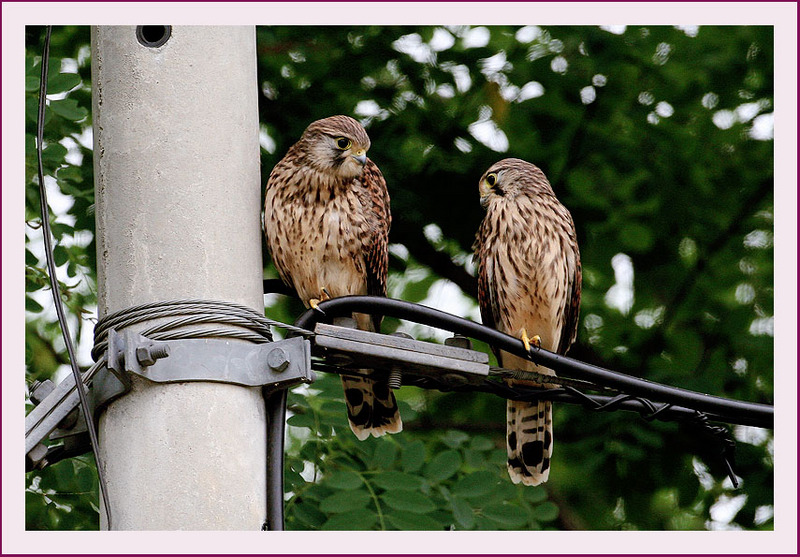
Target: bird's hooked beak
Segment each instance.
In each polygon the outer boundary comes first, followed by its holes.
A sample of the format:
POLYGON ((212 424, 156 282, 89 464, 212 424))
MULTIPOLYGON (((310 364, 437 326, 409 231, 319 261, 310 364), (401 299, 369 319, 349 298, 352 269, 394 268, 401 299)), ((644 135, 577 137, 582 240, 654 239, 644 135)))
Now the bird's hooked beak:
POLYGON ((491 187, 490 187, 482 180, 479 185, 480 204, 483 209, 487 209, 489 204, 490 198, 492 191, 491 187))
POLYGON ((360 150, 351 155, 362 167, 366 165, 367 159, 366 155, 364 150, 360 150))

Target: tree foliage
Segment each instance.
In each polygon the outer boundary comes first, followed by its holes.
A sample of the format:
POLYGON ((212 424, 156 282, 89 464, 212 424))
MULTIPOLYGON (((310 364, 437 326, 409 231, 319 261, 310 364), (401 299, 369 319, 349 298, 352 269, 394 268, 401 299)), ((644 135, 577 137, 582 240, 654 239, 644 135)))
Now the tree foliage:
MULTIPOLYGON (((481 216, 476 181, 493 162, 512 155, 541 166, 576 222, 584 270, 580 331, 570 356, 656 381, 744 401, 771 402, 773 397, 773 29, 753 26, 681 28, 656 26, 609 29, 594 27, 318 27, 258 27, 257 34, 263 178, 313 119, 348 113, 363 121, 373 142, 369 155, 383 169, 392 200, 390 296, 440 307, 477 319, 471 245, 481 216)), ((596 414, 562 403, 555 407, 555 448, 551 481, 540 489, 511 485, 504 470, 504 401, 489 395, 444 393, 405 387, 398 394, 407 431, 388 438, 358 443, 347 428, 338 378, 326 377, 291 394, 287 464, 287 527, 294 529, 635 529, 772 528, 773 460, 771 432, 737 426, 737 470, 743 486, 734 492, 707 440, 686 425, 647 422, 627 413, 596 414)), ((61 276, 72 315, 93 311, 95 266, 91 151, 84 133, 91 126, 87 28, 59 28, 54 31, 44 165, 71 204, 54 222, 61 276)), ((39 30, 30 28, 27 53, 26 188, 26 359, 28 380, 52 376, 66 360, 48 304, 40 250, 34 152, 39 30)), ((96 528, 96 497, 73 485, 89 460, 60 463, 69 473, 34 472, 28 475, 28 528, 96 528), (62 497, 79 492, 78 502, 67 510, 62 497)), ((268 295, 267 315, 290 322, 303 310, 299 301, 268 295)), ((438 332, 387 318, 382 331, 407 330, 419 338, 442 339, 438 332)), ((76 335, 91 335, 91 327, 72 327, 76 335)), ((265 276, 277 276, 267 257, 265 276)))

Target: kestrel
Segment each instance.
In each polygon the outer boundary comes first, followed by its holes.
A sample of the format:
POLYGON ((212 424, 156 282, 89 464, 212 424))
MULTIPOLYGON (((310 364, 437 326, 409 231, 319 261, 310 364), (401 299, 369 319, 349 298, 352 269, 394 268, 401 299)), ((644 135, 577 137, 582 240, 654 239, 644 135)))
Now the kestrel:
MULTIPOLYGON (((479 181, 480 203, 487 211, 478 231, 474 247, 478 269, 478 299, 484 324, 518 337, 529 347, 528 332, 537 346, 563 355, 575 340, 577 333, 581 285, 581 264, 574 223, 568 210, 559 202, 543 171, 522 159, 503 159, 489 168, 479 181)), ((547 482, 553 448, 551 401, 526 402, 507 400, 507 435, 508 471, 513 482, 534 485, 547 482)), ((553 371, 506 352, 500 352, 496 354, 502 367, 554 375, 553 371)), ((537 384, 523 381, 510 381, 511 384, 537 384)))
MULTIPOLYGON (((375 163, 365 156, 371 144, 365 129, 352 117, 338 115, 313 122, 271 171, 265 191, 264 227, 268 248, 281 279, 296 291, 306 307, 315 307, 318 300, 349 295, 386 295, 388 264, 388 235, 391 222, 388 193, 384 177, 375 163)), ((350 427, 358 439, 402 431, 402 425, 395 397, 386 384, 363 377, 342 375, 342 379, 350 427)), ((359 330, 378 331, 381 318, 364 314, 354 314, 359 330)))

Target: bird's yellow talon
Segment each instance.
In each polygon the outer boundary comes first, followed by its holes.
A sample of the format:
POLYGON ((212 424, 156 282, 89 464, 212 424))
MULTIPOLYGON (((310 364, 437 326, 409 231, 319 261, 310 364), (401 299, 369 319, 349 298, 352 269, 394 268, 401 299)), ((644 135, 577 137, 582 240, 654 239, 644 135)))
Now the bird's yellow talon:
POLYGON ((332 297, 329 292, 327 288, 328 287, 322 287, 321 291, 321 295, 320 297, 322 301, 326 301, 331 299, 332 297))
POLYGON ((529 339, 527 332, 525 328, 522 328, 520 337, 527 352, 531 352, 531 345, 533 344, 537 349, 541 347, 541 338, 539 335, 535 335, 529 339))
POLYGON ((313 298, 309 300, 309 305, 312 309, 320 311, 318 305, 320 301, 319 299, 315 299, 313 298))

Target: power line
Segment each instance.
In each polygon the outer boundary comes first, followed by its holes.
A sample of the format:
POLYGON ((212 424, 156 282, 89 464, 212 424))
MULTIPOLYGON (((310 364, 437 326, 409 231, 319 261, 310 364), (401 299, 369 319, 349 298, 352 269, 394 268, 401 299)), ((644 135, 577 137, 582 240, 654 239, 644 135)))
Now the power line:
POLYGON ((498 349, 529 359, 566 377, 586 381, 598 387, 607 387, 630 394, 710 413, 722 421, 736 423, 741 418, 758 427, 772 428, 774 423, 774 409, 772 405, 729 399, 653 382, 596 366, 539 348, 526 350, 521 340, 483 325, 430 307, 395 299, 371 296, 347 296, 320 302, 318 310, 308 310, 296 320, 295 325, 304 329, 312 329, 319 320, 327 322, 338 316, 348 316, 354 312, 389 316, 449 331, 486 342, 498 349))
POLYGON ((84 419, 87 427, 97 469, 100 489, 108 521, 109 529, 111 528, 111 513, 105 477, 99 458, 99 444, 94 423, 92 419, 85 390, 78 367, 73 343, 69 332, 57 277, 53 253, 52 238, 49 209, 47 200, 42 157, 47 84, 47 79, 49 67, 49 52, 52 26, 47 26, 44 42, 41 66, 37 123, 37 161, 43 236, 47 266, 54 303, 63 337, 68 352, 70 365, 75 384, 82 386, 77 389, 84 419))

